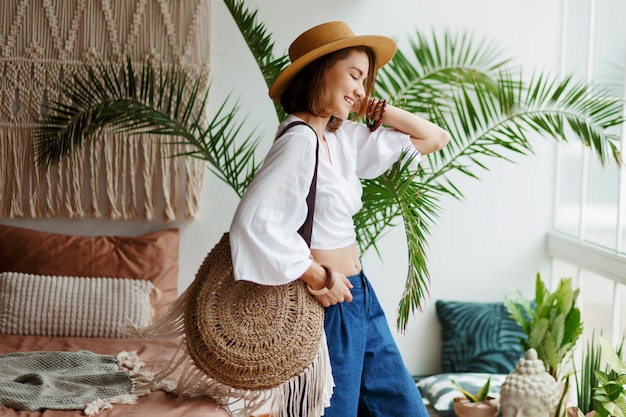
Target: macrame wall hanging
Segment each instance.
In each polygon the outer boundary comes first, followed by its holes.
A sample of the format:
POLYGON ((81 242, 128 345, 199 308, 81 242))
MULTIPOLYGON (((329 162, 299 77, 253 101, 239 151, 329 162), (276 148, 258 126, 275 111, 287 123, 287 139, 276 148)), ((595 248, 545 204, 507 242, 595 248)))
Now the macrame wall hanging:
POLYGON ((102 217, 114 219, 153 218, 160 216, 168 220, 197 217, 204 167, 202 161, 186 157, 167 158, 185 151, 181 145, 166 145, 167 139, 154 136, 126 136, 105 132, 100 140, 80 153, 45 171, 35 166, 31 141, 31 132, 41 114, 42 103, 54 96, 54 86, 66 75, 94 59, 118 62, 128 55, 138 64, 149 58, 156 64, 179 65, 192 76, 202 75, 205 89, 208 84, 209 34, 209 0, 15 0, 3 2, 0 18, 0 160, 0 217, 102 217))

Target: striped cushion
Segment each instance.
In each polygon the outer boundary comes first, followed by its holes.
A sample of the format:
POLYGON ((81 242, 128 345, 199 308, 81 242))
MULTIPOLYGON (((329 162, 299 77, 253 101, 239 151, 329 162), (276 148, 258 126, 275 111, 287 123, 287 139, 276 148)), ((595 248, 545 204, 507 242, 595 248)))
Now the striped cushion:
POLYGON ((443 374, 437 374, 420 379, 417 384, 424 399, 430 403, 430 407, 435 410, 437 416, 448 417, 455 417, 456 415, 453 409, 453 399, 463 395, 451 384, 450 380, 453 379, 464 389, 472 393, 477 393, 485 384, 488 378, 491 378, 489 395, 495 398, 499 398, 500 394, 500 388, 507 375, 503 374, 469 373, 447 373, 443 374))
POLYGON ((46 276, 9 272, 0 273, 0 334, 13 334, 58 337, 100 337, 111 338, 122 337, 124 323, 127 318, 140 327, 149 325, 152 315, 151 296, 154 287, 150 281, 120 278, 99 278, 46 276))

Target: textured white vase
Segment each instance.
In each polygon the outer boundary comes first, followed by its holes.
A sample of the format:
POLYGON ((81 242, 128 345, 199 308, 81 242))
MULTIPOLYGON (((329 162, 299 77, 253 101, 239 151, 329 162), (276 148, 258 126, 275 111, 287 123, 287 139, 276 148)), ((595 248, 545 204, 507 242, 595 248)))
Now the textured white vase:
POLYGON ((543 362, 537 358, 537 352, 533 349, 529 349, 526 353, 525 358, 521 359, 516 367, 506 378, 501 388, 500 395, 500 401, 502 417, 552 417, 559 400, 559 389, 558 384, 554 379, 545 369, 543 362))

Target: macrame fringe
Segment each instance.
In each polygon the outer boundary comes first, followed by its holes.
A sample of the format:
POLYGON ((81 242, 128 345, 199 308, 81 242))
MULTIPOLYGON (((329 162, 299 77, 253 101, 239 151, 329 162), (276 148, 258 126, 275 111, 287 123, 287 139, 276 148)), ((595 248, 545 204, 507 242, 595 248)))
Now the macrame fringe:
POLYGON ((170 307, 166 313, 156 318, 150 326, 139 328, 130 322, 126 321, 126 333, 133 337, 139 337, 154 340, 180 339, 177 350, 163 368, 154 374, 149 385, 150 390, 164 389, 176 395, 191 397, 204 396, 212 399, 225 408, 235 417, 248 417, 270 403, 270 414, 274 417, 318 417, 324 415, 324 409, 329 406, 334 384, 325 334, 321 338, 319 348, 314 360, 301 374, 272 389, 259 391, 237 389, 212 379, 195 365, 186 347, 184 315, 195 285, 191 284, 170 307), (176 375, 176 383, 169 379, 176 375))
POLYGON ((141 368, 146 364, 139 359, 136 351, 129 352, 123 351, 117 354, 117 359, 119 366, 119 370, 128 372, 131 378, 132 384, 131 392, 127 394, 123 394, 105 399, 97 399, 86 405, 83 411, 88 416, 94 416, 104 410, 112 408, 113 404, 135 404, 139 397, 150 394, 152 391, 154 374, 149 372, 141 372, 141 368))
POLYGON ((159 136, 141 136, 125 137, 109 132, 103 133, 98 141, 87 147, 82 151, 62 160, 58 165, 43 169, 35 164, 29 133, 21 129, 0 129, 0 190, 0 217, 34 218, 49 217, 131 219, 141 216, 147 219, 157 218, 157 201, 162 206, 161 217, 169 221, 181 217, 194 219, 198 217, 204 165, 185 157, 171 157, 185 151, 180 145, 171 150, 167 149, 170 145, 161 145, 159 136), (136 179, 140 173, 141 181, 136 179))
POLYGON ((3 41, 0 51, 0 207, 0 217, 48 217, 132 219, 136 218, 173 220, 179 218, 196 219, 199 214, 199 199, 205 167, 202 162, 190 157, 169 158, 170 154, 185 154, 189 149, 175 149, 156 136, 144 137, 121 137, 105 131, 100 139, 80 153, 45 171, 35 165, 32 153, 31 133, 42 115, 42 103, 64 100, 53 87, 87 62, 98 60, 120 62, 128 53, 137 65, 148 58, 165 65, 180 65, 190 77, 200 76, 202 80, 200 88, 205 91, 209 84, 209 52, 210 26, 206 24, 210 13, 210 0, 191 0, 183 2, 171 0, 104 0, 99 2, 84 0, 65 2, 23 0, 3 3, 5 25, 0 25, 0 37, 3 41))

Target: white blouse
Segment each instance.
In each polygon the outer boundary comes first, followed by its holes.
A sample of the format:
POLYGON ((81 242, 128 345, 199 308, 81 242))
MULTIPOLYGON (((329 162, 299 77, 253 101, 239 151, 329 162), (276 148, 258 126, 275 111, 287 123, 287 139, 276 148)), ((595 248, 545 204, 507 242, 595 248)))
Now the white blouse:
MULTIPOLYGON (((262 165, 244 194, 237 208, 230 229, 230 240, 235 279, 250 281, 266 285, 279 285, 288 283, 299 278, 311 265, 310 250, 306 243, 297 232, 306 219, 307 211, 306 199, 312 179, 315 161, 316 135, 309 126, 295 125, 273 143, 262 165)), ((345 247, 356 241, 353 217, 362 206, 362 187, 359 179, 375 178, 387 170, 401 157, 403 149, 415 154, 414 162, 419 160, 419 155, 411 143, 409 135, 391 129, 381 128, 372 133, 364 124, 347 121, 335 132, 324 132, 330 154, 330 159, 321 145, 319 153, 317 188, 312 235, 311 248, 328 250, 345 247)), ((291 114, 279 128, 299 119, 291 114)))

